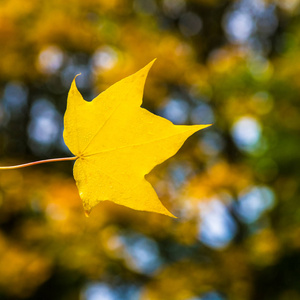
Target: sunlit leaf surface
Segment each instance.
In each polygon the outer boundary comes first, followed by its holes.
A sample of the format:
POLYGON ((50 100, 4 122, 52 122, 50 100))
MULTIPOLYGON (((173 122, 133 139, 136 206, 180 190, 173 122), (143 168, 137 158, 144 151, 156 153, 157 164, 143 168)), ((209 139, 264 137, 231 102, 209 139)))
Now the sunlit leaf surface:
POLYGON ((176 125, 165 119, 155 115, 140 107, 142 100, 145 81, 152 62, 136 73, 118 82, 90 102, 84 100, 78 90, 74 79, 69 93, 67 109, 64 120, 64 140, 71 151, 77 158, 74 168, 74 175, 84 207, 85 211, 90 212, 93 207, 102 201, 108 200, 134 209, 160 213, 172 216, 161 203, 154 190, 144 177, 156 166, 175 154, 187 138, 197 131, 210 125, 196 125, 192 126, 176 125))

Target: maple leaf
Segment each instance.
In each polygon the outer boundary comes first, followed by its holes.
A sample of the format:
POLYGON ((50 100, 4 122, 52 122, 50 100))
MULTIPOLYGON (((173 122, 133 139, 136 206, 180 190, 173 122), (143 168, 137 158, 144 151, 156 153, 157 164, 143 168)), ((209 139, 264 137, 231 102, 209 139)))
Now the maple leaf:
POLYGON ((156 165, 161 163, 176 153, 188 137, 197 131, 210 125, 195 125, 191 126, 175 125, 170 121, 151 113, 145 109, 141 108, 144 87, 147 74, 154 61, 153 61, 136 73, 116 83, 103 92, 90 102, 85 101, 76 86, 75 77, 73 81, 68 95, 67 106, 64 118, 64 140, 69 149, 77 158, 74 165, 73 173, 85 211, 89 214, 92 208, 102 201, 109 200, 136 210, 155 212, 174 217, 162 204, 150 183, 144 178, 156 165))

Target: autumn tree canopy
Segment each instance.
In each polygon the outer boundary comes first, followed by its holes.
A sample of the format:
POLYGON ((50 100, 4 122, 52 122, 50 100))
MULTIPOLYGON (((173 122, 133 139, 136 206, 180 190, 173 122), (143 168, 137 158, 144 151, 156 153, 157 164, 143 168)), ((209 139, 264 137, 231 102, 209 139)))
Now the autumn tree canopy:
POLYGON ((66 108, 68 92, 75 74, 82 73, 75 81, 84 98, 90 100, 119 80, 134 73, 152 60, 158 58, 146 81, 143 107, 179 125, 215 124, 188 139, 176 156, 156 167, 147 177, 165 206, 178 220, 154 213, 140 212, 106 202, 97 205, 89 218, 85 218, 81 201, 72 176, 73 161, 60 162, 23 169, 0 171, 0 299, 167 300, 235 300, 300 299, 299 273, 300 261, 299 158, 300 104, 300 0, 248 0, 134 0, 37 1, 3 0, 0 5, 0 166, 50 158, 72 156, 63 140, 63 116, 66 108))

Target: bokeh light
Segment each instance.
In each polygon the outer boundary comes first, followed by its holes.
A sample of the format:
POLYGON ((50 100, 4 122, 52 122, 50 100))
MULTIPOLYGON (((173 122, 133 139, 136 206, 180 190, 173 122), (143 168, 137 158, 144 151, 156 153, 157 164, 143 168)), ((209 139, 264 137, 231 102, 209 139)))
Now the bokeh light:
POLYGON ((236 210, 239 216, 244 222, 249 223, 255 222, 265 211, 271 209, 274 205, 274 193, 267 187, 252 187, 246 191, 242 192, 236 205, 236 210))
POLYGON ((171 218, 150 213, 131 210, 108 202, 101 202, 92 212, 89 218, 85 217, 72 172, 73 161, 38 165, 28 168, 0 172, 0 300, 42 299, 119 300, 283 300, 300 300, 299 281, 300 273, 299 145, 300 51, 300 0, 141 0, 29 1, 11 0, 0 3, 0 147, 1 165, 10 165, 51 158, 72 156, 63 139, 63 120, 69 88, 75 76, 78 89, 89 102, 112 84, 138 70, 156 58, 147 78, 144 92, 143 107, 179 125, 213 124, 208 128, 192 135, 174 156, 151 171, 146 177, 153 186, 162 202, 177 218, 171 218))
POLYGON ((234 123, 234 125, 232 129, 232 132, 233 138, 237 146, 243 150, 250 151, 254 150, 259 142, 261 135, 261 127, 257 120, 251 117, 242 117, 234 123))
POLYGON ((31 147, 33 151, 37 153, 46 151, 48 147, 48 149, 56 142, 58 138, 62 133, 62 118, 56 110, 52 103, 44 99, 42 99, 35 102, 31 109, 31 120, 28 126, 28 131, 30 142, 31 147))
POLYGON ((199 236, 200 240, 209 246, 215 248, 222 248, 228 245, 228 244, 233 238, 236 233, 237 228, 235 223, 233 219, 230 215, 226 207, 219 200, 215 199, 211 199, 207 202, 201 203, 199 205, 200 215, 199 236))

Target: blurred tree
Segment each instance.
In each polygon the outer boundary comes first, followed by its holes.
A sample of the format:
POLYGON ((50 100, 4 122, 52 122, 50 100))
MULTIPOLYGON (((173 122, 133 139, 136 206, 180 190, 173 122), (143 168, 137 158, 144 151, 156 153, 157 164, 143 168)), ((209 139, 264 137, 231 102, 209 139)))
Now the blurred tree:
POLYGON ((299 149, 300 47, 300 0, 248 0, 132 0, 39 1, 1 0, 0 5, 0 151, 2 165, 69 155, 62 139, 63 122, 67 93, 73 77, 79 73, 78 86, 88 101, 116 81, 136 71, 154 58, 158 58, 149 76, 145 91, 144 107, 179 124, 215 123, 213 127, 192 137, 176 156, 154 170, 148 177, 166 206, 179 218, 175 220, 159 215, 134 211, 108 203, 101 204, 89 218, 85 218, 72 173, 72 162, 44 165, 27 169, 0 172, 0 299, 50 299, 115 300, 119 299, 168 300, 300 299, 299 273, 300 263, 299 149))

